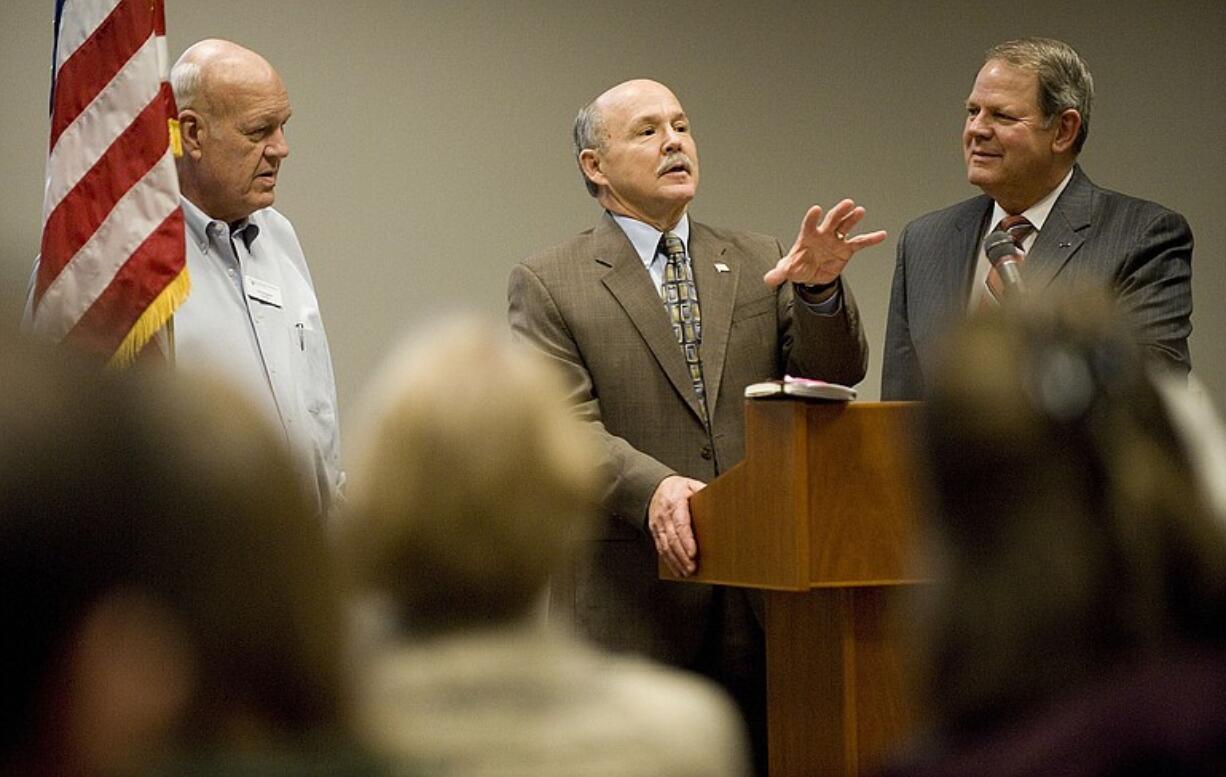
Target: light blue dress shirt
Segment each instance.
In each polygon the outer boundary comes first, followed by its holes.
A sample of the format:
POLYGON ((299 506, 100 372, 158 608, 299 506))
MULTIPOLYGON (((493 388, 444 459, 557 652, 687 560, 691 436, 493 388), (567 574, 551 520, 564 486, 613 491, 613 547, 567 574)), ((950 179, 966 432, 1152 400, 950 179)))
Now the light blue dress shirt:
POLYGON ((175 366, 182 371, 207 370, 218 374, 244 392, 283 430, 288 445, 317 500, 321 515, 333 512, 344 478, 341 465, 335 380, 328 345, 312 281, 298 240, 290 222, 272 208, 263 209, 232 225, 208 217, 192 203, 183 198, 186 233, 187 260, 192 292, 174 316, 175 366))

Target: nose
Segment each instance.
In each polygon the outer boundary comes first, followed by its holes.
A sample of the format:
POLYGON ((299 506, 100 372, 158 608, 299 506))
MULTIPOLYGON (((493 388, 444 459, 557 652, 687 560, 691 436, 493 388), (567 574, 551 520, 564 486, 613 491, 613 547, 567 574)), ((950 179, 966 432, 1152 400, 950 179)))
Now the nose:
POLYGON ((280 127, 273 134, 265 148, 265 155, 271 158, 282 159, 286 158, 290 151, 287 137, 284 128, 280 127))
POLYGON ((682 149, 682 134, 674 128, 670 126, 665 131, 664 145, 663 149, 666 153, 682 149))
POLYGON ((988 137, 991 133, 991 125, 987 118, 987 112, 981 109, 972 114, 968 113, 966 121, 966 131, 968 135, 979 137, 988 137))

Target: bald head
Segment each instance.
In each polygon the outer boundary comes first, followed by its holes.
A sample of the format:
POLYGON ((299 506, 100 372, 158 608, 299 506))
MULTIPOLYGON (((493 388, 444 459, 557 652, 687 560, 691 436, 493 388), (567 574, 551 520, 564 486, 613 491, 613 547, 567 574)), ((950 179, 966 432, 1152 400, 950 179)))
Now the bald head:
POLYGON ((201 112, 215 113, 226 109, 226 97, 236 87, 242 87, 254 81, 274 81, 280 85, 280 77, 268 61, 257 53, 230 41, 218 39, 205 39, 187 48, 172 68, 170 78, 178 109, 191 108, 201 112))
POLYGON ((620 83, 606 90, 593 101, 600 111, 628 100, 632 101, 652 96, 661 96, 678 103, 677 98, 670 88, 660 82, 649 79, 632 79, 620 83))
POLYGON ((636 79, 621 83, 607 90, 582 109, 576 118, 574 133, 576 157, 589 190, 606 209, 667 230, 675 225, 696 193, 699 176, 698 157, 688 118, 678 99, 668 87, 654 80, 636 79))
POLYGON ((234 223, 273 203, 279 166, 290 150, 283 131, 292 111, 283 81, 269 62, 257 53, 229 41, 208 38, 187 48, 171 70, 171 82, 178 106, 184 153, 178 164, 181 193, 210 217, 234 223))

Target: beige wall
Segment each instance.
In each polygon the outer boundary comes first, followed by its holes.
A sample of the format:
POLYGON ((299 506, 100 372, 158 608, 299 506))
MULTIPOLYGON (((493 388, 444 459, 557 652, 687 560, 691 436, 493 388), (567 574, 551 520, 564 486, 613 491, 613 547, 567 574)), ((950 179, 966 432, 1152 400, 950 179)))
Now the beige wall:
MULTIPOLYGON (((671 84, 691 115, 703 162, 703 189, 691 210, 697 218, 720 225, 768 232, 790 242, 805 206, 853 195, 870 210, 863 227, 889 230, 888 243, 858 255, 847 272, 862 307, 873 354, 863 394, 876 399, 895 238, 908 220, 977 192, 964 181, 958 141, 964 99, 984 49, 1002 39, 1030 33, 1063 37, 1080 50, 1096 77, 1098 95, 1083 166, 1098 184, 1161 202, 1187 216, 1197 237, 1193 363, 1220 405, 1226 405, 1226 265, 1219 259, 1226 240, 1226 45, 1226 2, 1018 2, 1006 22, 992 3, 974 2, 635 2, 598 4, 554 1, 452 2, 237 0, 166 0, 171 56, 202 36, 225 36, 262 52, 280 69, 296 109, 289 130, 292 153, 281 176, 278 207, 294 221, 312 268, 328 327, 345 408, 399 330, 459 305, 502 315, 507 270, 526 253, 582 230, 598 217, 569 155, 569 124, 577 108, 605 87, 629 77, 649 76, 671 84)), ((52 0, 5 0, 0 6, 0 182, 0 315, 16 317, 39 234, 52 0)))

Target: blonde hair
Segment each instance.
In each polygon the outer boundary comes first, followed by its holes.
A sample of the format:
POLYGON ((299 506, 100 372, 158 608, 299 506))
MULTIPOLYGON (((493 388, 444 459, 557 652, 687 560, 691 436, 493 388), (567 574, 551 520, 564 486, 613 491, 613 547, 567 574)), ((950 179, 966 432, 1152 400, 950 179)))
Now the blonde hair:
POLYGON ((510 342, 503 330, 473 319, 461 319, 437 328, 402 346, 387 362, 369 389, 352 478, 348 546, 361 581, 391 596, 398 608, 418 628, 429 629, 516 618, 531 606, 591 520, 596 468, 594 443, 569 406, 557 376, 535 355, 510 342))

